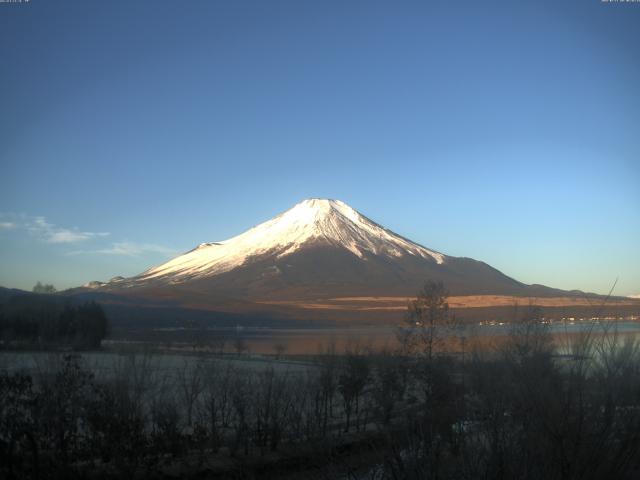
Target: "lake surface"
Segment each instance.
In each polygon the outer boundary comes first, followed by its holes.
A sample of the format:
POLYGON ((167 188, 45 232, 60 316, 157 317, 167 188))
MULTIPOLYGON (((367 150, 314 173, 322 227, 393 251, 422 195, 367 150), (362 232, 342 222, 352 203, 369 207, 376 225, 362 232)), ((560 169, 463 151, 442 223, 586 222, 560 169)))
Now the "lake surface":
MULTIPOLYGON (((207 330, 163 329, 145 334, 138 332, 136 340, 116 339, 105 340, 103 352, 86 352, 81 354, 85 364, 98 374, 120 369, 135 367, 151 368, 157 372, 170 372, 198 362, 211 364, 215 362, 243 369, 262 369, 271 367, 286 370, 293 373, 306 371, 311 364, 298 355, 314 355, 335 349, 338 354, 348 350, 373 350, 394 349, 398 346, 396 326, 363 326, 347 328, 316 328, 284 329, 247 328, 207 330), (242 348, 242 355, 237 355, 239 344, 242 348)), ((587 321, 559 322, 548 325, 548 330, 552 335, 559 351, 565 353, 571 341, 580 335, 590 332, 597 337, 615 332, 617 342, 621 342, 630 337, 640 340, 640 321, 597 322, 587 321)), ((448 334, 448 350, 453 352, 470 351, 474 349, 492 351, 509 336, 513 329, 510 324, 494 324, 471 325, 448 334)), ((0 370, 19 370, 40 371, 55 367, 61 361, 62 353, 0 351, 0 370)))
MULTIPOLYGON (((160 345, 173 350, 197 350, 223 351, 227 353, 234 353, 241 349, 246 352, 258 354, 312 355, 325 352, 334 348, 338 353, 351 349, 371 349, 376 350, 393 349, 398 346, 397 334, 398 326, 377 326, 283 329, 255 328, 236 328, 197 330, 181 329, 161 329, 139 333, 135 336, 136 340, 130 342, 130 346, 160 345)), ((577 335, 590 332, 596 335, 615 332, 621 336, 640 335, 640 321, 621 320, 617 321, 555 321, 547 325, 549 331, 557 341, 565 341, 577 335)), ((481 324, 468 325, 453 332, 443 332, 445 336, 451 337, 450 342, 465 342, 469 347, 473 344, 481 348, 490 348, 492 344, 501 341, 513 331, 513 325, 498 322, 491 324, 481 324)), ((123 340, 105 341, 105 345, 123 345, 123 340)), ((453 346, 454 351, 458 348, 453 346)))

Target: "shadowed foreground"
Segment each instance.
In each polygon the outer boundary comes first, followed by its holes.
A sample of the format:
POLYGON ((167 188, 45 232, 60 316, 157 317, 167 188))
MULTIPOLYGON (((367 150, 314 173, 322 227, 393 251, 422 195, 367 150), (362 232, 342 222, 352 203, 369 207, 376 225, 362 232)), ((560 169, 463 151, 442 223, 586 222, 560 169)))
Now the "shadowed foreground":
POLYGON ((454 356, 439 349, 440 338, 425 326, 407 328, 399 349, 375 354, 355 349, 340 356, 330 349, 303 364, 281 359, 248 368, 222 357, 201 356, 161 369, 156 358, 148 355, 129 355, 109 369, 89 369, 78 355, 52 355, 49 361, 28 372, 8 371, 0 376, 0 466, 4 478, 294 478, 303 474, 308 478, 414 479, 423 478, 527 478, 536 479, 637 478, 640 471, 640 349, 634 336, 619 337, 613 324, 603 335, 587 331, 567 338, 566 344, 556 344, 534 312, 527 312, 499 349, 491 353, 465 352, 463 342, 454 356))

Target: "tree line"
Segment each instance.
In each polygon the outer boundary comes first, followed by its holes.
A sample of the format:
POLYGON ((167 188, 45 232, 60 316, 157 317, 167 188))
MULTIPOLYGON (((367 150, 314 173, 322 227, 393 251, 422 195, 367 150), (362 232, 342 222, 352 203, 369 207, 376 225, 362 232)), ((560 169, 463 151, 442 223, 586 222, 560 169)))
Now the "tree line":
POLYGON ((12 296, 0 305, 0 335, 5 346, 10 346, 14 344, 39 345, 68 345, 79 348, 98 348, 108 331, 108 320, 101 306, 92 301, 77 305, 73 305, 65 299, 51 295, 43 295, 25 294, 12 296))

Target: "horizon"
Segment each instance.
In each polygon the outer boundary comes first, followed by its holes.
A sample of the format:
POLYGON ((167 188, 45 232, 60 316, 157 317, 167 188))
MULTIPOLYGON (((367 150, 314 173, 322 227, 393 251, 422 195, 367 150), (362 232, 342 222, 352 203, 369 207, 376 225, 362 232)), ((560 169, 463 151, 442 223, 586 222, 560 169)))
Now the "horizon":
POLYGON ((0 286, 30 290, 38 281, 55 285, 60 290, 118 276, 131 277, 203 243, 229 239, 309 198, 337 198, 389 230, 437 252, 481 260, 522 283, 607 294, 617 280, 614 296, 640 295, 640 141, 640 62, 638 58, 640 7, 606 2, 544 1, 523 5, 505 1, 438 3, 410 2, 404 5, 295 2, 197 2, 186 5, 118 1, 89 5, 82 1, 34 2, 0 4, 0 55, 4 63, 4 88, 0 90, 0 168, 0 286))

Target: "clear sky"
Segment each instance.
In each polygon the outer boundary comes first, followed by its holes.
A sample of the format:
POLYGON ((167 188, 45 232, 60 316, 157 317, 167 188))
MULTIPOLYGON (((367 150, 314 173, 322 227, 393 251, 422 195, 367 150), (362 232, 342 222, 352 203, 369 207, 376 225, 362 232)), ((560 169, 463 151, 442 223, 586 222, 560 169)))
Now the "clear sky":
POLYGON ((338 198, 396 232, 443 253, 480 259, 524 282, 604 293, 619 278, 616 294, 640 294, 640 3, 608 3, 598 0, 474 1, 171 1, 25 0, 21 3, 0 3, 0 285, 30 289, 38 279, 63 288, 118 275, 130 276, 200 243, 229 238, 309 197, 338 198))

